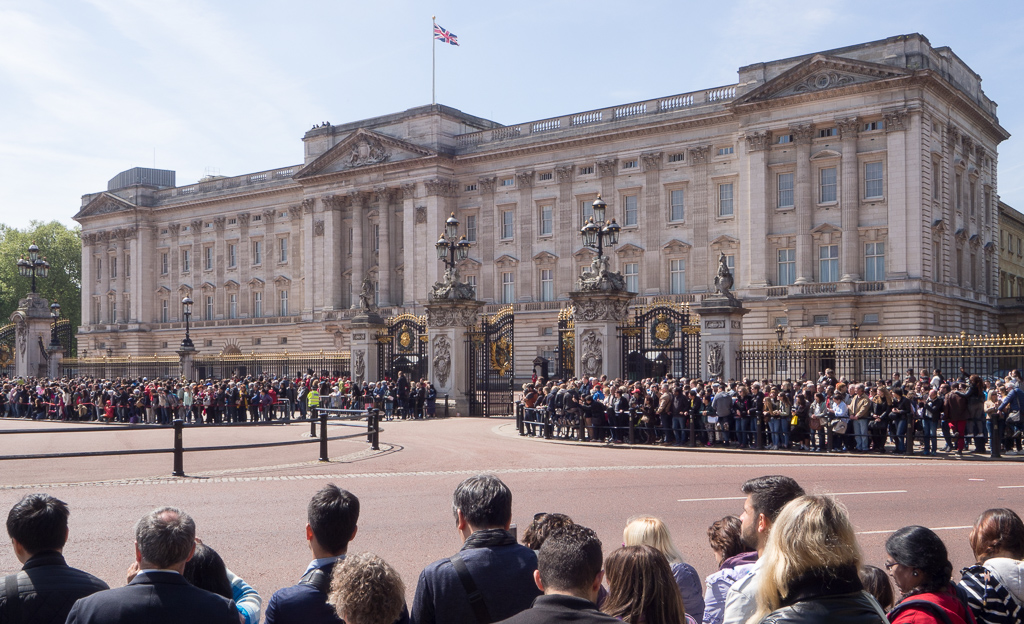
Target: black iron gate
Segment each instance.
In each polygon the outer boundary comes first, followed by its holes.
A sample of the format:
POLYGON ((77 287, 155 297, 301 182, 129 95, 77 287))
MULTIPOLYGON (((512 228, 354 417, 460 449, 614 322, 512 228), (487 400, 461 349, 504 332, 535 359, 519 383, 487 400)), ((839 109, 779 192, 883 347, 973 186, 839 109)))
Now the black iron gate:
POLYGON ((575 377, 575 344, 576 340, 575 331, 574 308, 566 308, 559 311, 558 318, 558 342, 557 351, 558 361, 557 378, 564 381, 575 377))
POLYGON ((419 317, 406 313, 388 319, 386 328, 379 331, 377 336, 378 346, 378 379, 396 379, 399 371, 404 371, 407 378, 414 382, 427 378, 429 372, 427 351, 428 341, 425 317, 419 317))
POLYGON ((468 332, 466 341, 467 357, 467 396, 470 416, 513 416, 514 350, 514 316, 510 305, 492 316, 482 318, 480 329, 468 332))
POLYGON ((15 343, 15 325, 11 323, 0 328, 0 376, 12 377, 14 373, 15 343))
POLYGON ((699 376, 701 372, 700 347, 700 328, 698 315, 690 312, 687 304, 656 303, 636 310, 630 323, 619 328, 622 351, 622 369, 627 380, 634 381, 650 377, 661 378, 669 374, 674 378, 690 378, 699 376))
POLYGON ((50 324, 51 332, 55 332, 57 338, 63 350, 65 357, 71 357, 72 353, 73 339, 73 331, 70 319, 65 318, 61 318, 50 324))

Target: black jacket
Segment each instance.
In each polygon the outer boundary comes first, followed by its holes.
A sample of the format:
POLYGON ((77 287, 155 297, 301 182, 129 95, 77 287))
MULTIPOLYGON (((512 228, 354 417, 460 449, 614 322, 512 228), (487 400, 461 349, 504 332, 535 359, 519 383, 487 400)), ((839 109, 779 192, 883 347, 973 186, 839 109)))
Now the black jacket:
POLYGON ((108 588, 108 585, 97 577, 68 566, 60 552, 46 551, 32 556, 16 576, 18 591, 13 603, 6 590, 6 578, 0 580, 0 622, 43 624, 51 623, 63 624, 76 600, 108 588))
POLYGON ((126 586, 93 594, 76 602, 68 616, 67 624, 127 624, 139 622, 150 624, 239 624, 239 617, 234 601, 191 585, 178 573, 170 571, 150 571, 138 575, 126 586))
POLYGON ((782 607, 769 614, 761 620, 761 624, 888 624, 883 611, 874 598, 864 591, 855 567, 851 566, 826 574, 819 570, 812 571, 795 580, 791 585, 790 592, 782 601, 782 607))
POLYGON ((540 624, 564 622, 570 622, 586 624, 615 624, 621 621, 616 618, 600 612, 595 604, 582 598, 564 595, 544 595, 536 598, 530 608, 498 624, 540 624))

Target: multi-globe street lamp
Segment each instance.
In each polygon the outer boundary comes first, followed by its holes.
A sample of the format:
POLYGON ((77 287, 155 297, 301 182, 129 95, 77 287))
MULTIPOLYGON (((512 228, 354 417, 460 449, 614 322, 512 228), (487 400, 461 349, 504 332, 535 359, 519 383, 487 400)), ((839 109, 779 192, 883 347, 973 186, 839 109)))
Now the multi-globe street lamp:
POLYGON ((180 346, 181 350, 186 351, 194 350, 194 344, 190 337, 190 318, 192 314, 192 306, 194 303, 190 297, 187 296, 182 299, 183 315, 185 320, 186 330, 185 338, 181 341, 180 346))
POLYGON ((48 276, 50 265, 39 253, 39 248, 33 243, 28 248, 28 258, 22 257, 17 262, 19 273, 22 277, 31 277, 31 293, 36 293, 36 277, 44 279, 48 276))
POLYGON ((592 205, 594 216, 590 218, 580 231, 585 247, 596 249, 599 262, 604 257, 603 250, 605 245, 610 247, 617 244, 621 229, 613 217, 610 221, 605 221, 607 204, 599 195, 592 205))
POLYGON ((457 261, 467 258, 471 244, 466 239, 465 235, 458 237, 458 230, 460 222, 453 213, 445 222, 445 232, 441 234, 435 246, 438 258, 444 262, 447 269, 454 270, 457 261))

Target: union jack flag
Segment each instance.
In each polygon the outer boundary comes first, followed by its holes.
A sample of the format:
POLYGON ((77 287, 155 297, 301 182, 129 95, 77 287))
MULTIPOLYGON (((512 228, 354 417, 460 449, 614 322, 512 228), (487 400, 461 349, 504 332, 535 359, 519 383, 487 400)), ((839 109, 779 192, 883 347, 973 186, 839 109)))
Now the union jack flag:
POLYGON ((443 41, 452 45, 458 46, 457 36, 453 33, 443 28, 435 23, 434 26, 434 39, 443 41))

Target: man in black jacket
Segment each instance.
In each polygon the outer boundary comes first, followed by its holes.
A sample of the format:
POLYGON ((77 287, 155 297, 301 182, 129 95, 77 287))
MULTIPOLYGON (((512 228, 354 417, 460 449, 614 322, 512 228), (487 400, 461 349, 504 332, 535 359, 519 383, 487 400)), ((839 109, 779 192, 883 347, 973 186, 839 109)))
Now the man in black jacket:
POLYGON ((6 526, 18 560, 24 564, 22 571, 5 577, 0 585, 0 622, 15 624, 26 623, 41 624, 54 623, 63 624, 72 606, 78 599, 108 588, 106 583, 92 575, 68 566, 61 553, 67 539, 69 510, 64 502, 45 494, 28 494, 10 510, 6 526))
POLYGON ((176 622, 195 624, 239 624, 239 616, 234 601, 191 585, 183 576, 184 567, 195 551, 195 524, 191 517, 183 511, 170 507, 163 507, 146 514, 137 524, 135 530, 135 544, 136 560, 140 570, 127 586, 95 593, 77 601, 68 615, 67 624, 133 624, 139 622, 158 624, 176 622))
POLYGON ((545 594, 534 599, 532 607, 502 622, 502 624, 545 624, 555 622, 577 622, 587 624, 599 624, 620 622, 617 618, 600 612, 595 604, 603 580, 602 561, 602 544, 593 530, 579 525, 572 524, 555 530, 544 542, 538 554, 538 569, 534 573, 534 580, 537 586, 545 594))

